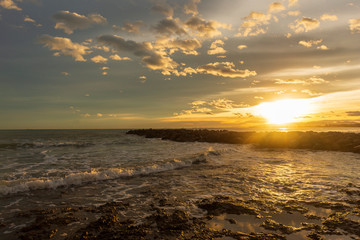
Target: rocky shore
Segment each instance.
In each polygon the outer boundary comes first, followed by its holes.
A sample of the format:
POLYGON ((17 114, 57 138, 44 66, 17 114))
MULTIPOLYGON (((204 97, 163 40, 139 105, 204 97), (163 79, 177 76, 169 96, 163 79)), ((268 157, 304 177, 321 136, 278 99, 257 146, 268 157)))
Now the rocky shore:
POLYGON ((257 147, 268 148, 283 148, 298 149, 321 150, 336 151, 360 153, 360 134, 355 133, 333 132, 315 132, 311 131, 305 132, 294 131, 290 132, 239 132, 223 130, 209 130, 203 129, 199 130, 177 129, 140 129, 136 130, 131 130, 126 133, 147 137, 145 138, 160 138, 164 140, 169 140, 181 142, 211 142, 218 143, 241 144, 251 144, 257 147))
POLYGON ((23 240, 48 239, 70 239, 74 240, 89 239, 105 239, 109 240, 122 239, 133 240, 146 239, 183 240, 187 239, 252 240, 311 239, 317 240, 335 236, 344 237, 338 239, 359 239, 360 235, 360 207, 358 201, 355 205, 341 204, 333 204, 322 202, 304 202, 298 201, 276 202, 257 200, 244 201, 224 196, 219 196, 208 199, 204 199, 196 202, 197 207, 204 210, 204 216, 194 217, 188 212, 180 207, 181 203, 168 198, 154 198, 153 204, 143 207, 143 218, 137 218, 130 213, 141 205, 142 198, 132 198, 106 204, 98 207, 55 208, 39 210, 27 213, 22 213, 24 218, 36 217, 31 225, 21 229, 18 236, 23 240), (244 229, 244 221, 251 232, 238 231, 244 229))

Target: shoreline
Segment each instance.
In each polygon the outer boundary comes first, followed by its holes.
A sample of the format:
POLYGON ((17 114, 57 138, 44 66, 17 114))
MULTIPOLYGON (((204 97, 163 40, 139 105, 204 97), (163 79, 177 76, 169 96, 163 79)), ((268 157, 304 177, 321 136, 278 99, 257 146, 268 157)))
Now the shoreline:
POLYGON ((203 129, 199 130, 177 129, 139 129, 127 131, 127 134, 132 134, 149 138, 160 138, 164 140, 168 140, 180 142, 205 142, 214 143, 237 144, 250 144, 260 148, 273 148, 296 149, 318 150, 347 152, 360 153, 360 134, 356 133, 340 132, 315 132, 311 131, 305 132, 296 131, 290 132, 239 132, 224 130, 211 130, 203 129))

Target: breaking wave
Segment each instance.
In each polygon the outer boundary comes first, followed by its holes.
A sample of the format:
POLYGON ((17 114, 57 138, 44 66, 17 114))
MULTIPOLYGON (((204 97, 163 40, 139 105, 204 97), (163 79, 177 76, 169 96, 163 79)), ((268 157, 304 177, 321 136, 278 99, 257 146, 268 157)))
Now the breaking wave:
POLYGON ((167 161, 157 162, 150 165, 124 168, 93 169, 89 171, 81 172, 71 173, 63 177, 51 178, 46 178, 46 177, 6 181, 7 180, 0 181, 0 195, 7 195, 36 190, 49 189, 55 189, 61 187, 77 186, 99 181, 111 180, 126 177, 130 177, 144 175, 174 170, 185 167, 189 167, 194 164, 198 164, 207 163, 211 157, 221 155, 220 151, 214 151, 211 147, 209 150, 203 153, 198 154, 180 159, 172 159, 167 161))

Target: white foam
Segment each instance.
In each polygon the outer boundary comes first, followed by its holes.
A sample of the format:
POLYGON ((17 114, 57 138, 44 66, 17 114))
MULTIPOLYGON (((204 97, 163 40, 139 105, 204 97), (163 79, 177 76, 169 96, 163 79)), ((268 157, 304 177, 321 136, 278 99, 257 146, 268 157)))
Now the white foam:
POLYGON ((166 171, 184 167, 185 166, 189 166, 193 163, 190 161, 174 159, 164 163, 155 163, 151 165, 135 168, 120 168, 98 169, 93 169, 87 172, 83 172, 71 173, 63 178, 36 178, 25 180, 1 181, 0 184, 0 194, 5 195, 12 194, 34 190, 47 189, 55 189, 59 187, 68 187, 74 185, 80 185, 92 182, 115 179, 125 177, 140 175, 145 175, 153 173, 166 171))

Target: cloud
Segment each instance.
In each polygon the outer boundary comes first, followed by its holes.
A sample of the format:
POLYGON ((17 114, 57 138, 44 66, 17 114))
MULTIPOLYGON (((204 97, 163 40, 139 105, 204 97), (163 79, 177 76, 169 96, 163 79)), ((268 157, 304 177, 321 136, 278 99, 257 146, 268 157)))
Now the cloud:
POLYGON ((221 40, 217 40, 215 41, 211 44, 210 49, 207 53, 210 55, 222 54, 226 53, 226 50, 222 47, 224 44, 225 43, 221 40))
POLYGON ((252 36, 256 36, 260 34, 265 34, 267 30, 264 26, 269 24, 269 22, 271 18, 271 14, 266 14, 252 11, 248 16, 243 19, 246 20, 242 23, 240 28, 239 29, 239 33, 235 36, 245 36, 243 37, 252 36))
POLYGON ((24 22, 28 22, 33 23, 36 27, 40 27, 43 25, 41 24, 37 24, 36 21, 28 16, 25 16, 24 18, 24 22))
POLYGON ((201 2, 201 0, 188 0, 188 1, 184 6, 184 12, 187 14, 192 14, 194 16, 198 14, 197 4, 201 2))
POLYGON ((108 59, 103 57, 104 56, 98 55, 96 56, 92 58, 91 57, 91 61, 93 61, 95 63, 105 63, 109 60, 108 59))
POLYGON ((317 45, 321 43, 323 40, 321 39, 319 40, 315 40, 305 41, 303 40, 298 42, 299 44, 304 46, 308 48, 312 47, 313 45, 317 45))
POLYGON ((201 100, 197 100, 192 102, 191 101, 191 105, 197 106, 206 104, 208 102, 201 100))
POLYGON ((236 78, 238 77, 243 78, 256 75, 256 73, 257 72, 248 70, 249 69, 243 70, 235 69, 235 67, 234 63, 230 62, 216 62, 214 63, 210 63, 206 65, 200 66, 196 70, 201 73, 210 74, 215 76, 219 76, 232 78, 236 78))
POLYGON ((241 50, 247 48, 249 46, 245 45, 238 45, 237 48, 241 50))
POLYGON ((0 6, 6 9, 10 10, 14 10, 21 11, 22 9, 17 6, 12 0, 0 0, 0 6))
POLYGON ((302 17, 302 19, 299 19, 297 20, 293 23, 288 26, 296 33, 298 33, 307 32, 313 30, 319 27, 320 26, 320 22, 316 19, 314 19, 307 17, 302 17))
POLYGON ((269 7, 268 12, 270 13, 275 12, 279 12, 285 10, 285 8, 281 3, 277 2, 274 2, 270 4, 269 7))
POLYGON ((324 14, 319 18, 323 21, 337 21, 338 19, 338 17, 336 15, 324 14))
POLYGON ((121 27, 114 25, 113 26, 114 31, 125 31, 129 33, 138 34, 140 32, 140 28, 143 24, 143 21, 136 21, 132 23, 130 22, 125 22, 122 27, 121 27))
POLYGON ((81 15, 77 13, 73 12, 65 11, 59 11, 53 15, 53 17, 57 23, 56 22, 55 29, 63 29, 65 33, 69 34, 73 33, 75 29, 85 29, 90 27, 91 25, 96 24, 103 24, 107 23, 107 22, 106 18, 105 18, 99 14, 90 14, 87 16, 81 15))
POLYGON ((289 4, 288 2, 289 7, 297 5, 298 1, 299 0, 289 0, 289 4))
POLYGON ((166 17, 171 18, 173 17, 174 12, 173 8, 166 3, 166 1, 162 1, 158 0, 155 4, 151 9, 152 10, 155 12, 157 12, 165 15, 166 17))
POLYGON ((161 50, 161 51, 165 51, 168 50, 170 55, 179 50, 183 53, 187 55, 198 55, 198 52, 195 50, 202 46, 201 42, 195 38, 193 39, 188 39, 184 40, 178 39, 172 39, 164 38, 162 39, 158 39, 158 40, 155 47, 161 50))
POLYGON ((187 115, 198 114, 202 115, 205 114, 209 115, 213 115, 217 113, 231 112, 232 109, 239 108, 249 107, 248 105, 240 104, 235 104, 234 101, 228 99, 222 98, 218 98, 220 99, 211 100, 209 101, 197 100, 190 103, 191 109, 184 110, 179 113, 174 113, 175 116, 182 116, 187 115))
POLYGON ((91 51, 89 51, 89 47, 82 45, 78 43, 73 43, 70 38, 57 37, 53 37, 49 35, 42 35, 38 40, 39 43, 43 44, 52 50, 59 51, 54 54, 55 56, 59 56, 61 53, 65 55, 69 55, 73 57, 76 61, 86 61, 83 56, 87 54, 91 53, 91 51))
POLYGON ((360 18, 358 19, 350 19, 349 22, 349 27, 352 32, 355 33, 355 32, 360 33, 360 18))
POLYGON ((113 56, 112 54, 109 58, 116 61, 129 61, 132 60, 128 57, 120 57, 119 55, 115 54, 113 56))
POLYGON ((226 99, 223 98, 223 99, 212 100, 212 101, 208 103, 211 106, 217 109, 224 110, 232 109, 239 106, 234 104, 234 101, 226 99))
POLYGON ((320 45, 322 46, 318 46, 317 49, 322 50, 329 50, 329 48, 325 45, 320 45))
POLYGON ((195 73, 197 73, 196 69, 190 68, 192 67, 188 67, 184 69, 183 72, 184 73, 187 75, 197 74, 195 73))
POLYGON ((276 79, 275 84, 292 84, 297 85, 295 84, 304 85, 315 85, 328 83, 330 82, 325 80, 325 79, 318 77, 313 76, 315 77, 310 77, 310 78, 305 80, 297 79, 290 79, 284 80, 280 79, 276 79))
POLYGON ((360 111, 350 111, 346 112, 347 115, 350 116, 360 116, 360 111))
POLYGON ((298 16, 302 13, 299 11, 289 11, 287 14, 290 16, 298 16))
POLYGON ((153 28, 156 32, 156 33, 167 36, 176 35, 181 35, 186 34, 186 33, 185 29, 181 27, 181 24, 179 20, 177 19, 163 19, 154 27, 153 28))
POLYGON ((319 96, 323 94, 321 93, 314 92, 308 89, 303 89, 305 90, 301 90, 301 93, 304 93, 309 95, 310 96, 319 96))
POLYGON ((122 51, 131 52, 136 56, 141 57, 142 62, 149 68, 155 70, 163 70, 163 72, 168 72, 175 69, 179 65, 170 58, 159 53, 154 50, 152 45, 148 42, 138 43, 134 41, 130 40, 126 40, 119 36, 113 35, 103 35, 97 38, 97 42, 111 46, 117 50, 122 51))
POLYGON ((211 21, 207 21, 199 17, 195 16, 193 16, 185 22, 185 25, 194 31, 196 31, 198 36, 200 37, 211 38, 223 34, 218 30, 219 28, 230 29, 231 25, 219 23, 220 22, 209 20, 211 21))

